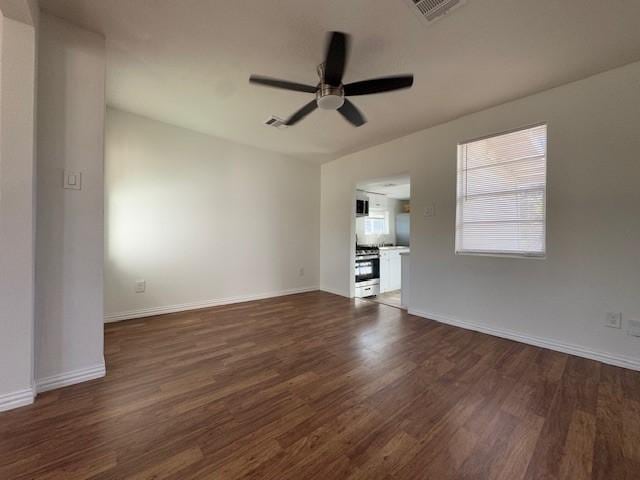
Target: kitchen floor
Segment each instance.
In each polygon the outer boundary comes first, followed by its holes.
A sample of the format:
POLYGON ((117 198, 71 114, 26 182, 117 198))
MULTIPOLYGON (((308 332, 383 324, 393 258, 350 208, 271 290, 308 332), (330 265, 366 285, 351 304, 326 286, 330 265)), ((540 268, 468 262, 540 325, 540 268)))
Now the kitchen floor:
POLYGON ((374 297, 367 298, 375 302, 395 307, 402 308, 401 297, 401 290, 393 290, 395 291, 386 292, 378 295, 374 297))

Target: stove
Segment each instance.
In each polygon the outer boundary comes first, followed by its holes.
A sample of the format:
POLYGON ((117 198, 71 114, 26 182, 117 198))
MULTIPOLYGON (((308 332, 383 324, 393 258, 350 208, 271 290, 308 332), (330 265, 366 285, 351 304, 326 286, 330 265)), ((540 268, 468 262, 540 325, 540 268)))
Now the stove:
POLYGON ((378 246, 356 245, 355 268, 355 295, 359 298, 377 295, 379 292, 379 284, 380 258, 378 246))
POLYGON ((357 245, 359 246, 356 246, 356 257, 362 256, 365 255, 379 255, 379 248, 376 246, 357 245))

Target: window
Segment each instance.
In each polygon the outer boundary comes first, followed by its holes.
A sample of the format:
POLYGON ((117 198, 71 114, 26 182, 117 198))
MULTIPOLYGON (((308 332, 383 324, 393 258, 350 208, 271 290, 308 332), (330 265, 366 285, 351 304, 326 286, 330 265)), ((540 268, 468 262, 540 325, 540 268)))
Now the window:
POLYGON ((364 218, 364 231, 365 235, 385 235, 389 234, 389 217, 388 212, 384 211, 370 211, 369 216, 364 218))
POLYGON ((537 126, 460 144, 458 148, 456 243, 456 253, 527 256, 545 256, 546 156, 547 132, 546 124, 537 126))

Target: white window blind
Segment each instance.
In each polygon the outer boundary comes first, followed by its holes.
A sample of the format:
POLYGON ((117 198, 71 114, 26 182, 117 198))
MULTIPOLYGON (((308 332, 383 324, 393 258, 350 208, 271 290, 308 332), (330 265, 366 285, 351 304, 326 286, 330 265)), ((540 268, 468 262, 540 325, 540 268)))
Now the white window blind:
POLYGON ((547 125, 540 125, 524 129, 460 144, 458 148, 456 243, 456 253, 533 256, 545 256, 546 166, 547 125))

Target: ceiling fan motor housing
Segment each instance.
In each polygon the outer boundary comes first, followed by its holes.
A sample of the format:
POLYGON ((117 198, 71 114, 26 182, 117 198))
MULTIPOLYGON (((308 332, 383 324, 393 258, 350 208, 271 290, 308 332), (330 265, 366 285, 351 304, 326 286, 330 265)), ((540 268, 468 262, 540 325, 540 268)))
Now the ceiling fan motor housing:
POLYGON ((319 87, 316 95, 318 107, 325 110, 336 110, 343 106, 344 102, 344 90, 342 86, 336 87, 323 83, 319 87))

